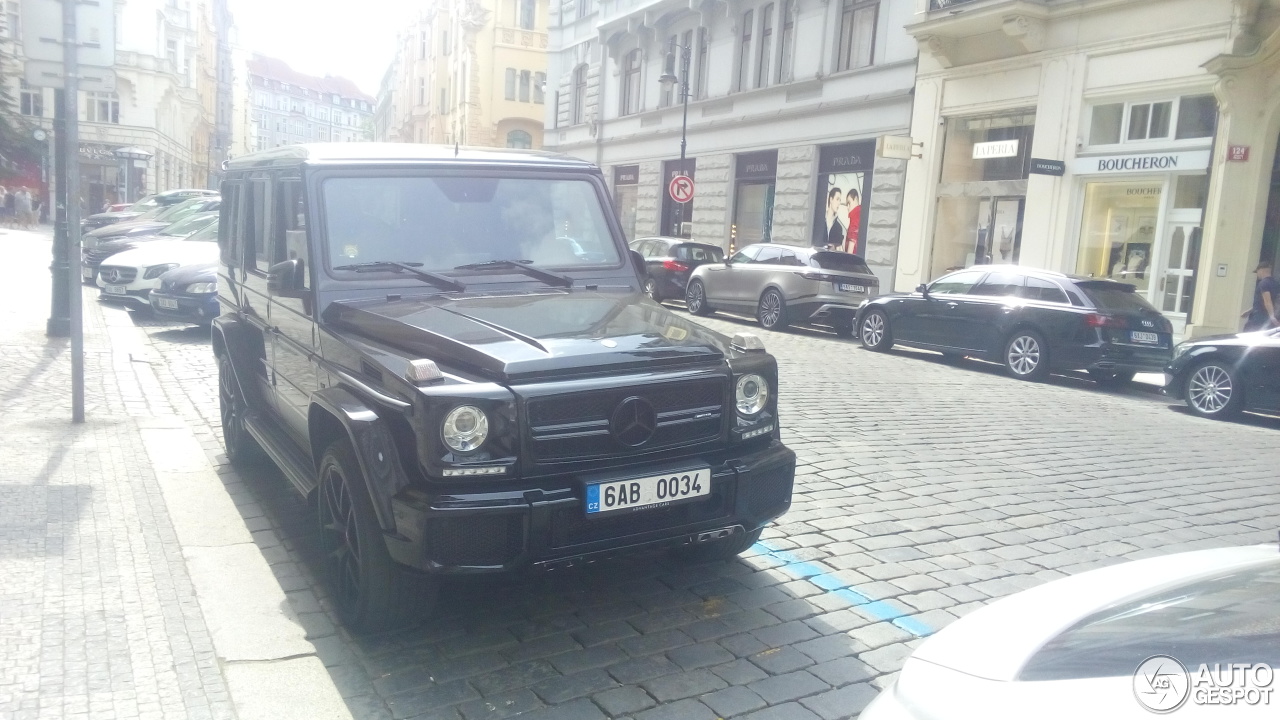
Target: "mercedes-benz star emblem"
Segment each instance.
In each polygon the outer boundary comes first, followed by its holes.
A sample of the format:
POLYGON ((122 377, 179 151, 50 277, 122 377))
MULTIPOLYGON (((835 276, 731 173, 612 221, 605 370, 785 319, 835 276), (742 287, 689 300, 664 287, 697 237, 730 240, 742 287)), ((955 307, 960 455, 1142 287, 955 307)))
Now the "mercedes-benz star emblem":
POLYGON ((104 275, 104 279, 111 283, 116 283, 119 279, 119 271, 115 269, 111 269, 106 273, 104 275))
POLYGON ((638 447, 649 441, 655 432, 657 424, 656 411, 648 401, 640 397, 630 397, 623 400, 617 407, 611 416, 610 429, 614 437, 621 443, 629 447, 638 447))

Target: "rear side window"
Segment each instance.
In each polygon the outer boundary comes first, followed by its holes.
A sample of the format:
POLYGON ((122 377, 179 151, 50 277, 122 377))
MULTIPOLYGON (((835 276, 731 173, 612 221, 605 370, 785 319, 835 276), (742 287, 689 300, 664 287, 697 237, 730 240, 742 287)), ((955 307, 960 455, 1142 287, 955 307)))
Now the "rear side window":
POLYGON ((707 246, 695 245, 686 245, 678 247, 677 257, 682 260, 712 262, 718 262, 723 260, 723 251, 719 248, 707 246))
POLYGON ((1005 272, 991 272, 973 289, 971 294, 976 295, 999 297, 1010 297, 1018 295, 1023 289, 1023 278, 1020 274, 1005 272))
POLYGON ((809 261, 810 265, 822 269, 867 274, 871 274, 871 271, 862 258, 848 253, 836 252, 816 252, 811 255, 809 261))
POLYGON ((1155 310, 1142 296, 1135 292, 1134 286, 1117 283, 1085 283, 1079 287, 1098 309, 1106 311, 1122 311, 1155 310))
POLYGON ((1026 283, 1023 296, 1027 299, 1045 302, 1050 302, 1066 304, 1069 302, 1066 293, 1055 283, 1035 277, 1028 277, 1026 283))

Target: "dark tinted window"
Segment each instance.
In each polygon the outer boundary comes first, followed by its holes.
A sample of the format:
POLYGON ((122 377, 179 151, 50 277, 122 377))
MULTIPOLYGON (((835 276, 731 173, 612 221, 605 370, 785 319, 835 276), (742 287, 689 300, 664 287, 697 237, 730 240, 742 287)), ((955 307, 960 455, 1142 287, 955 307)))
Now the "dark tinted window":
POLYGON ((929 290, 931 294, 969 294, 974 286, 984 275, 986 271, 961 271, 941 278, 930 285, 929 290))
POLYGON ((871 271, 861 257, 847 253, 839 252, 814 252, 809 259, 810 265, 822 269, 867 274, 871 274, 871 271))
POLYGON ((779 264, 789 266, 803 266, 803 264, 793 251, 789 250, 782 250, 780 257, 776 262, 779 264))
POLYGON ((1083 283, 1078 286, 1096 307, 1102 310, 1112 311, 1155 310, 1144 298, 1134 291, 1134 286, 1120 283, 1083 283))
POLYGON ((1280 662, 1280 593, 1280 565, 1272 563, 1264 567, 1239 570, 1165 590, 1096 613, 1063 632, 1035 654, 1019 673, 1019 681, 1035 681, 1101 677, 1129 677, 1143 661, 1154 655, 1171 655, 1194 673, 1200 664, 1266 663, 1274 667, 1280 662))
POLYGON ((775 247, 763 247, 757 257, 757 262, 769 264, 778 264, 782 255, 782 249, 775 247))
POLYGON ((991 272, 972 290, 971 294, 978 295, 1004 297, 1012 297, 1017 295, 1022 291, 1023 276, 1010 272, 991 272))
POLYGON ((1068 304, 1068 299, 1065 293, 1057 284, 1050 281, 1034 277, 1028 277, 1024 291, 1024 297, 1030 300, 1068 304))
POLYGON ((698 245, 683 245, 678 248, 677 258, 684 260, 712 262, 719 262, 723 260, 723 251, 717 247, 698 245))

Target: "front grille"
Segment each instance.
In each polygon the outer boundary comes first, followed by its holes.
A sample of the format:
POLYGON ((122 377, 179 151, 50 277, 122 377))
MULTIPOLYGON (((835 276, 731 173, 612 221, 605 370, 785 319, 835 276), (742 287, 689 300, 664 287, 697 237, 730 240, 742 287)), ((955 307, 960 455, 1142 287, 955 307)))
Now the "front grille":
POLYGON ((711 494, 702 500, 650 510, 639 510, 610 517, 586 518, 581 507, 563 507, 554 511, 551 518, 551 546, 557 548, 583 544, 601 540, 624 538, 628 536, 680 527, 725 518, 731 515, 734 504, 733 482, 714 483, 711 494))
POLYGON ((119 250, 94 249, 86 252, 85 257, 86 264, 97 267, 110 256, 119 252, 119 250))
POLYGON ((137 272, 137 268, 114 266, 100 266, 100 276, 107 284, 126 284, 130 283, 136 278, 137 272), (111 276, 113 271, 118 274, 114 277, 111 276))
POLYGON ((716 438, 721 432, 725 394, 723 378, 708 378, 642 386, 606 389, 531 400, 527 405, 533 455, 537 461, 547 462, 575 460, 631 454, 692 444, 716 438), (630 397, 639 397, 651 404, 657 415, 657 426, 649 440, 638 446, 628 446, 613 437, 609 426, 610 418, 621 402, 630 397))
POLYGON ((522 551, 524 543, 524 524, 522 514, 491 514, 436 518, 428 520, 426 530, 426 556, 438 564, 446 566, 490 566, 503 565, 511 561, 522 551))

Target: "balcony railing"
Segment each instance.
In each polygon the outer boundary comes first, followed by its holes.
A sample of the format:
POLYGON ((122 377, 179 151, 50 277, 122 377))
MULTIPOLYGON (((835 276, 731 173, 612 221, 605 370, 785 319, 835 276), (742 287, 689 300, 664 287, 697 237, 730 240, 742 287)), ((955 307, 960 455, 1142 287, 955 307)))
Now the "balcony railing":
POLYGON ((929 0, 929 7, 930 11, 936 11, 947 10, 957 6, 976 2, 979 0, 929 0))

